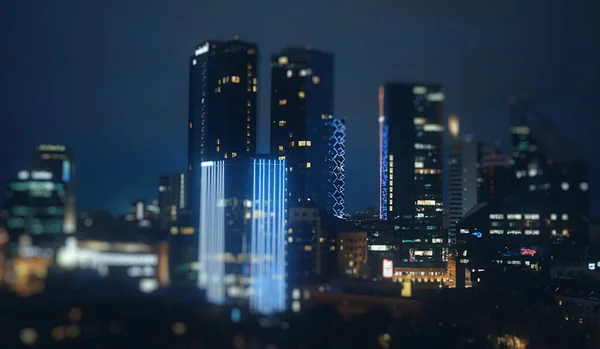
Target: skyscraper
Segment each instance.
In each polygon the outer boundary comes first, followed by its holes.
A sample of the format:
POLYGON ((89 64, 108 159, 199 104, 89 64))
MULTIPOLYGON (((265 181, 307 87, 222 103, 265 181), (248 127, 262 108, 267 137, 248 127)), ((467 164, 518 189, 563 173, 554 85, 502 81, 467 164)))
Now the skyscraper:
POLYGON ((159 209, 159 222, 161 228, 169 228, 169 226, 177 222, 180 213, 185 207, 185 178, 184 174, 168 174, 160 176, 159 185, 158 203, 159 209))
POLYGON ((314 201, 318 209, 339 216, 343 215, 345 194, 344 173, 345 159, 345 123, 334 117, 334 58, 331 54, 312 49, 308 48, 288 48, 272 56, 271 63, 272 82, 271 87, 271 153, 281 159, 285 159, 289 167, 288 185, 291 202, 314 201))
POLYGON ((286 233, 285 222, 287 214, 286 191, 286 161, 256 158, 250 159, 237 158, 217 161, 201 162, 201 187, 199 260, 200 268, 198 280, 198 286, 206 291, 207 301, 214 304, 248 304, 253 311, 266 314, 285 310, 285 245, 286 233))
POLYGON ((197 227, 200 199, 200 163, 204 161, 215 161, 249 155, 256 154, 258 125, 257 114, 257 79, 258 51, 256 45, 236 39, 229 41, 207 41, 197 47, 189 61, 190 70, 189 120, 188 129, 188 201, 190 222, 197 227))
POLYGON ((443 228, 443 187, 442 183, 443 103, 445 97, 442 86, 401 83, 389 83, 379 88, 379 108, 380 202, 380 215, 381 219, 396 220, 405 215, 412 217, 411 228, 399 233, 401 241, 400 262, 440 262, 446 259, 445 250, 447 235, 443 228))
POLYGON ((38 146, 33 155, 30 170, 36 172, 45 171, 51 173, 51 178, 53 182, 62 184, 64 192, 64 197, 62 200, 64 203, 63 223, 62 228, 64 233, 69 234, 76 232, 76 224, 77 220, 75 190, 75 166, 72 153, 63 145, 47 144, 43 144, 38 146))
POLYGON ((477 190, 478 186, 477 179, 478 174, 477 169, 478 149, 477 144, 468 137, 460 137, 459 132, 459 120, 457 115, 451 115, 449 119, 449 130, 452 137, 449 164, 449 225, 449 243, 453 245, 455 242, 456 234, 455 227, 457 222, 472 208, 477 204, 477 190))

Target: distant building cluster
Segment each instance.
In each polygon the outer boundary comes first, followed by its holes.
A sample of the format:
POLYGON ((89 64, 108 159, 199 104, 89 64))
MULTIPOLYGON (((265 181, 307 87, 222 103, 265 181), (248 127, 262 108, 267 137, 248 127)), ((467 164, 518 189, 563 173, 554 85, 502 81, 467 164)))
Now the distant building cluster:
POLYGON ((118 218, 104 212, 78 212, 76 208, 75 163, 72 152, 63 145, 39 145, 30 163, 8 184, 6 205, 0 215, 0 285, 24 295, 42 292, 49 277, 59 275, 124 282, 146 294, 166 289, 192 289, 210 303, 225 306, 242 306, 262 315, 302 309, 313 293, 343 289, 366 289, 375 294, 399 287, 399 296, 408 297, 422 290, 478 287, 514 271, 551 278, 558 266, 594 271, 600 266, 596 223, 589 217, 589 168, 526 98, 510 98, 509 109, 511 152, 505 152, 499 144, 487 145, 461 133, 459 116, 444 117, 445 88, 440 84, 388 82, 377 88, 378 106, 371 121, 378 126, 378 168, 360 168, 378 173, 379 187, 347 188, 346 183, 346 127, 353 127, 334 112, 334 55, 307 47, 286 48, 270 56, 270 150, 258 150, 258 80, 259 46, 236 39, 229 41, 204 41, 189 56, 188 168, 159 177, 155 201, 134 200, 130 211, 118 218), (367 190, 379 199, 377 207, 354 213, 346 212, 346 191, 367 190), (444 180, 450 185, 444 194, 444 180))

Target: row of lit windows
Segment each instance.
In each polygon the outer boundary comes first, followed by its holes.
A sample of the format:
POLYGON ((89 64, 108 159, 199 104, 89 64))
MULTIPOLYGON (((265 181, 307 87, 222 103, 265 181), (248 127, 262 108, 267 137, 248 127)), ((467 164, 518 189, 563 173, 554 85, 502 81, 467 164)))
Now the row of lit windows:
POLYGON ((415 174, 441 174, 442 170, 440 169, 415 169, 415 174))

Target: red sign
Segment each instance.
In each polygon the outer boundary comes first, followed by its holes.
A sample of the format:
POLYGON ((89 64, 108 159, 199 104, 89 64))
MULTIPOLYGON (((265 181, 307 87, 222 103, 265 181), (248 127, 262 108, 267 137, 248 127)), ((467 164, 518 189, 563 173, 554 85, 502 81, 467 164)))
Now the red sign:
POLYGON ((521 248, 521 255, 525 256, 526 255, 533 256, 535 255, 537 251, 533 249, 523 248, 521 248))
POLYGON ((391 278, 393 277, 394 269, 394 265, 393 260, 387 259, 383 259, 383 277, 386 278, 391 278))

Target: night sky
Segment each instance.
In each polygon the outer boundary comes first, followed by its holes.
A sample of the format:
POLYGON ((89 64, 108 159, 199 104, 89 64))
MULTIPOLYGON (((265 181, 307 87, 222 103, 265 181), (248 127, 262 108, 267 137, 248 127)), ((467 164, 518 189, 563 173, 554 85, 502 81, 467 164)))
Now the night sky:
POLYGON ((596 0, 366 0, 362 1, 320 0, 291 1, 111 0, 102 1, 62 0, 12 0, 0 2, 0 180, 7 180, 28 163, 36 143, 59 143, 69 145, 76 153, 78 207, 83 210, 100 209, 123 212, 133 200, 156 198, 159 173, 184 171, 187 163, 188 59, 196 45, 208 39, 227 40, 238 34, 241 39, 258 43, 261 56, 260 88, 261 148, 268 148, 269 55, 288 45, 309 45, 336 54, 336 116, 347 117, 347 200, 350 211, 376 205, 378 192, 377 85, 390 80, 444 83, 447 94, 445 114, 456 113, 462 118, 461 132, 474 134, 479 141, 508 140, 508 96, 516 92, 528 92, 548 119, 559 127, 592 166, 593 213, 600 212, 600 167, 596 153, 600 147, 596 130, 600 124, 600 1, 596 0))

